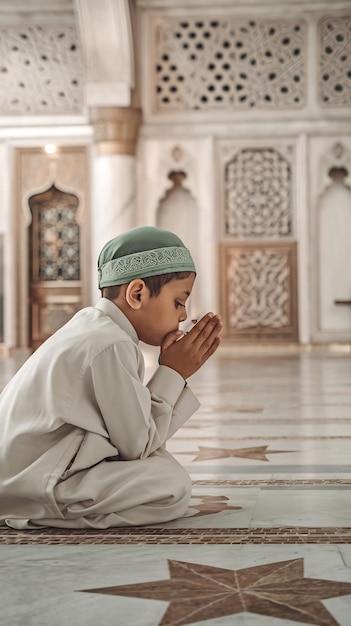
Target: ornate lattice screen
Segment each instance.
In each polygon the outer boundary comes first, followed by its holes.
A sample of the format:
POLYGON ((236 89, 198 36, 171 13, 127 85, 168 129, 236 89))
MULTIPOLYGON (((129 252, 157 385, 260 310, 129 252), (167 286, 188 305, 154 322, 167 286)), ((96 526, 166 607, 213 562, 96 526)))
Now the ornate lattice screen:
POLYGON ((291 166, 287 159, 275 148, 248 148, 240 150, 225 167, 225 235, 241 238, 285 237, 292 235, 292 179, 291 166))
POLYGON ((351 16, 347 17, 334 18, 328 17, 321 20, 319 27, 320 55, 320 71, 319 84, 320 100, 323 107, 342 106, 351 106, 351 16))
POLYGON ((299 108, 305 104, 306 71, 306 23, 300 19, 285 19, 275 20, 229 17, 219 19, 189 17, 185 19, 169 18, 155 20, 153 38, 155 43, 154 92, 153 108, 155 112, 190 110, 199 110, 264 107, 270 109, 299 108))
POLYGON ((31 198, 29 202, 33 217, 31 230, 32 244, 32 281, 75 281, 80 280, 80 229, 76 220, 79 201, 75 195, 62 192, 53 186, 48 191, 31 198))
POLYGON ((29 204, 32 216, 32 221, 29 229, 30 275, 30 286, 29 290, 30 308, 31 345, 35 349, 54 332, 70 319, 80 309, 82 301, 81 296, 80 227, 77 221, 77 215, 79 200, 75 194, 63 192, 53 185, 48 189, 30 197, 29 204))

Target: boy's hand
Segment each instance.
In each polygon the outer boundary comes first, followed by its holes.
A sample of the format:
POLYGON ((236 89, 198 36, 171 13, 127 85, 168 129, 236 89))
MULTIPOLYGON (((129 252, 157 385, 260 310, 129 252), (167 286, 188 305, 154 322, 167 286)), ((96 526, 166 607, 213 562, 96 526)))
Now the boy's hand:
POLYGON ((181 331, 170 333, 164 338, 161 348, 160 363, 173 369, 186 379, 197 371, 217 349, 221 340, 219 336, 222 328, 222 321, 220 316, 212 313, 208 313, 200 319, 191 330, 180 338, 181 331))

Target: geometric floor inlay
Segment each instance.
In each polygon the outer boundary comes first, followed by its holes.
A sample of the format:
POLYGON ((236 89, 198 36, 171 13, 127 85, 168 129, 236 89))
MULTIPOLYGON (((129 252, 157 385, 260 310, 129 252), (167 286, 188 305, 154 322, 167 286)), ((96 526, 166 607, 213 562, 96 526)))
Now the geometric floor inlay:
POLYGON ((295 452, 290 450, 267 450, 268 445, 264 445, 266 446, 251 447, 236 449, 228 449, 209 447, 203 447, 199 446, 198 452, 194 452, 187 451, 181 453, 188 455, 196 455, 193 461, 200 461, 227 458, 244 458, 253 460, 268 461, 267 454, 286 453, 295 452))
POLYGON ((228 505, 229 498, 225 496, 218 495, 212 496, 205 495, 201 496, 196 496, 192 496, 190 505, 191 509, 195 509, 197 512, 192 515, 193 518, 206 515, 219 513, 223 511, 243 510, 241 506, 234 506, 228 505))
POLYGON ((199 564, 168 560, 170 579, 93 589, 78 590, 83 592, 168 601, 169 605, 159 626, 181 625, 242 613, 251 613, 285 619, 320 626, 338 626, 338 623, 320 601, 330 598, 351 594, 351 583, 322 579, 304 578, 304 567, 303 558, 250 567, 239 570, 231 570, 199 564))

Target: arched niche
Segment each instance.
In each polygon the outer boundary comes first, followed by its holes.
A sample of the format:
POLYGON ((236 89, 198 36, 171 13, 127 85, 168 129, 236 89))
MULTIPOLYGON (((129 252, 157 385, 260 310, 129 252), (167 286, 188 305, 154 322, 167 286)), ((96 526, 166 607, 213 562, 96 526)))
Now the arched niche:
POLYGON ((31 347, 35 349, 53 333, 70 319, 82 307, 81 280, 81 267, 80 254, 81 244, 80 229, 77 219, 79 200, 77 196, 59 189, 53 183, 47 190, 31 196, 28 201, 31 218, 28 231, 29 239, 28 249, 29 253, 29 337, 31 347))
MULTIPOLYGON (((66 321, 79 308, 87 303, 87 295, 90 291, 88 268, 90 264, 89 242, 88 179, 88 154, 86 146, 59 146, 55 158, 46 155, 43 148, 20 148, 16 154, 16 207, 11 236, 15 253, 13 290, 16 292, 13 298, 15 315, 15 345, 22 347, 36 347, 66 321), (47 275, 45 280, 35 279, 32 271, 33 245, 39 246, 39 241, 33 241, 33 209, 36 203, 42 207, 47 204, 49 213, 51 203, 57 210, 62 202, 62 198, 75 208, 75 227, 80 236, 80 245, 79 249, 80 263, 79 280, 76 272, 74 280, 65 280, 60 278, 52 280, 47 275)), ((37 259, 43 253, 37 250, 37 259)))
POLYGON ((173 140, 142 138, 140 142, 140 167, 138 173, 138 207, 139 223, 147 225, 158 225, 162 224, 170 229, 174 226, 177 233, 181 219, 188 227, 182 227, 183 238, 188 246, 192 246, 190 235, 195 239, 195 249, 190 249, 197 267, 197 276, 194 287, 190 312, 197 317, 199 313, 218 310, 218 278, 217 219, 214 182, 214 146, 211 138, 191 140, 179 139, 176 144, 173 140), (178 182, 171 180, 170 175, 172 173, 184 173, 178 182), (196 213, 197 219, 194 227, 190 227, 194 222, 193 217, 196 213), (184 212, 183 203, 188 209, 184 212))
MULTIPOLYGON (((168 178, 172 184, 160 201, 156 213, 156 225, 160 228, 174 232, 178 235, 190 251, 195 263, 196 268, 200 267, 199 217, 198 206, 193 196, 188 189, 184 186, 187 176, 185 172, 181 171, 170 171, 168 178)), ((201 306, 201 278, 197 277, 188 305, 189 319, 197 318, 202 313, 201 306)))
POLYGON ((31 223, 29 229, 30 273, 32 282, 80 280, 81 269, 80 264, 80 229, 77 219, 79 200, 75 194, 65 192, 59 189, 53 184, 46 191, 33 195, 29 198, 28 203, 31 214, 31 223))
POLYGON ((348 170, 345 166, 334 165, 328 170, 329 182, 320 197, 317 210, 318 220, 318 257, 319 313, 320 331, 332 332, 351 333, 351 187, 347 184, 348 170))

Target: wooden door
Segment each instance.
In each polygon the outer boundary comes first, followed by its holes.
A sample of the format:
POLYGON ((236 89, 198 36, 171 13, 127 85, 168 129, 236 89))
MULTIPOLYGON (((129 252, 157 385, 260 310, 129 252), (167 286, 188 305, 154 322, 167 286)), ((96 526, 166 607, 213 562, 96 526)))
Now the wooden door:
POLYGON ((72 317, 82 306, 82 293, 80 262, 80 228, 77 222, 78 198, 74 194, 63 192, 53 185, 46 191, 32 196, 29 200, 29 205, 32 215, 32 222, 29 231, 30 276, 29 287, 29 313, 30 327, 29 332, 31 347, 35 349, 52 334, 72 317))

